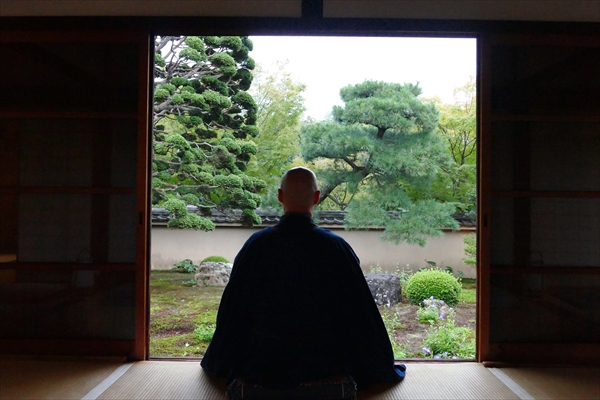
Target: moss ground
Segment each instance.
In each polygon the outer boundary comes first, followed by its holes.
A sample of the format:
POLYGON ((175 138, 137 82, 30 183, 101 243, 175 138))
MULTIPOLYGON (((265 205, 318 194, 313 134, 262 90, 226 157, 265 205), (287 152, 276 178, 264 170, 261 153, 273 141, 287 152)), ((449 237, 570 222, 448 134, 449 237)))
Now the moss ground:
POLYGON ((195 338, 194 331, 200 324, 215 324, 218 307, 223 291, 223 287, 201 287, 189 286, 188 282, 193 278, 193 274, 165 271, 153 271, 150 280, 151 297, 150 318, 150 357, 202 357, 209 343, 195 338))
POLYGON ((460 304, 476 304, 476 279, 461 279, 462 287, 462 291, 460 297, 460 304))
MULTIPOLYGON (((150 357, 202 357, 208 345, 207 341, 200 340, 194 333, 195 329, 202 324, 208 325, 215 324, 219 304, 224 287, 198 287, 189 285, 189 281, 193 278, 193 274, 182 273, 170 271, 153 271, 150 278, 151 298, 150 333, 150 357)), ((380 307, 380 310, 387 320, 393 320, 394 335, 398 344, 402 347, 406 354, 406 358, 423 358, 422 341, 426 337, 429 326, 416 320, 416 312, 419 307, 405 301, 388 308, 380 307)), ((455 309, 455 318, 457 326, 464 326, 475 329, 476 280, 472 279, 462 279, 462 292, 459 305, 455 309)))

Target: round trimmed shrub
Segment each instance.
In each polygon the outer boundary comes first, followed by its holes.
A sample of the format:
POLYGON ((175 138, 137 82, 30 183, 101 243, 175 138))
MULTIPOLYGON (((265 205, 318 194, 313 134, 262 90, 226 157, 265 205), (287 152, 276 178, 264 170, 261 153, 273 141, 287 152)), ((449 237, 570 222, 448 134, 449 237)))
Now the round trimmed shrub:
POLYGON ((201 261, 201 263, 208 262, 216 262, 229 263, 229 262, 225 257, 221 256, 208 256, 201 261))
POLYGON ((406 284, 406 296, 409 302, 418 305, 423 306, 423 300, 432 297, 443 301, 450 306, 455 306, 458 304, 462 287, 459 280, 449 273, 438 269, 424 269, 413 274, 406 284))

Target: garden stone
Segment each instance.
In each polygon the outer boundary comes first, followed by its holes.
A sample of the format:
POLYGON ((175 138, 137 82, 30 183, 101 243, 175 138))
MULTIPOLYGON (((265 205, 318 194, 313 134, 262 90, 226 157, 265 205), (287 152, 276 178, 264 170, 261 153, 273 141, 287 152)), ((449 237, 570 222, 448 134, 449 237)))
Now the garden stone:
POLYGON ((372 295, 377 305, 383 305, 390 306, 395 304, 401 302, 402 298, 400 280, 396 275, 381 273, 371 273, 364 275, 372 295))
POLYGON ((195 274, 196 285, 201 287, 204 286, 219 286, 223 287, 228 284, 232 268, 232 263, 216 262, 205 262, 201 263, 195 274))
POLYGON ((437 299, 436 300, 433 296, 428 299, 423 299, 423 306, 426 307, 436 308, 439 316, 439 319, 443 320, 447 315, 453 312, 453 308, 449 307, 443 300, 437 299))
POLYGON ((438 309, 441 310, 442 308, 449 309, 450 307, 442 300, 436 299, 432 297, 431 298, 423 300, 423 305, 427 307, 428 306, 434 306, 438 309))

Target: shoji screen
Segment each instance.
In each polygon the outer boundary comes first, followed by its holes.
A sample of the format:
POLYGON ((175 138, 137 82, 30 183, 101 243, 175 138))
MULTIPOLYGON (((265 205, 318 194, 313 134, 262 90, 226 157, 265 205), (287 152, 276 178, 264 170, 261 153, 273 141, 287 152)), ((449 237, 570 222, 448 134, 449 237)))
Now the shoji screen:
POLYGON ((2 32, 0 36, 0 93, 0 306, 2 353, 101 355, 115 355, 145 358, 147 221, 147 184, 148 142, 147 133, 149 40, 147 35, 126 33, 38 32, 2 32))
POLYGON ((600 73, 600 39, 591 37, 565 36, 527 36, 488 37, 483 44, 482 154, 481 167, 484 227, 481 246, 482 279, 489 280, 489 303, 484 303, 490 318, 481 321, 483 337, 489 339, 484 360, 523 362, 593 362, 599 350, 600 328, 600 73))

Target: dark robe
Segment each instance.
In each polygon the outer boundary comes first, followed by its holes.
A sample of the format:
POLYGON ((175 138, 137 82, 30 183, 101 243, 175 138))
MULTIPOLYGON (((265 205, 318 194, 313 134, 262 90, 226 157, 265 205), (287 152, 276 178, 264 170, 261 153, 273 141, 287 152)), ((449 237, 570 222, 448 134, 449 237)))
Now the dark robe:
POLYGON ((224 291, 218 312, 216 331, 201 364, 207 373, 226 378, 229 382, 238 377, 263 385, 277 387, 292 386, 300 382, 340 374, 350 374, 360 389, 374 382, 394 382, 401 379, 395 371, 393 352, 385 327, 367 284, 355 253, 345 240, 329 231, 316 226, 310 215, 287 213, 276 226, 263 229, 250 237, 235 258, 230 280, 224 291))

